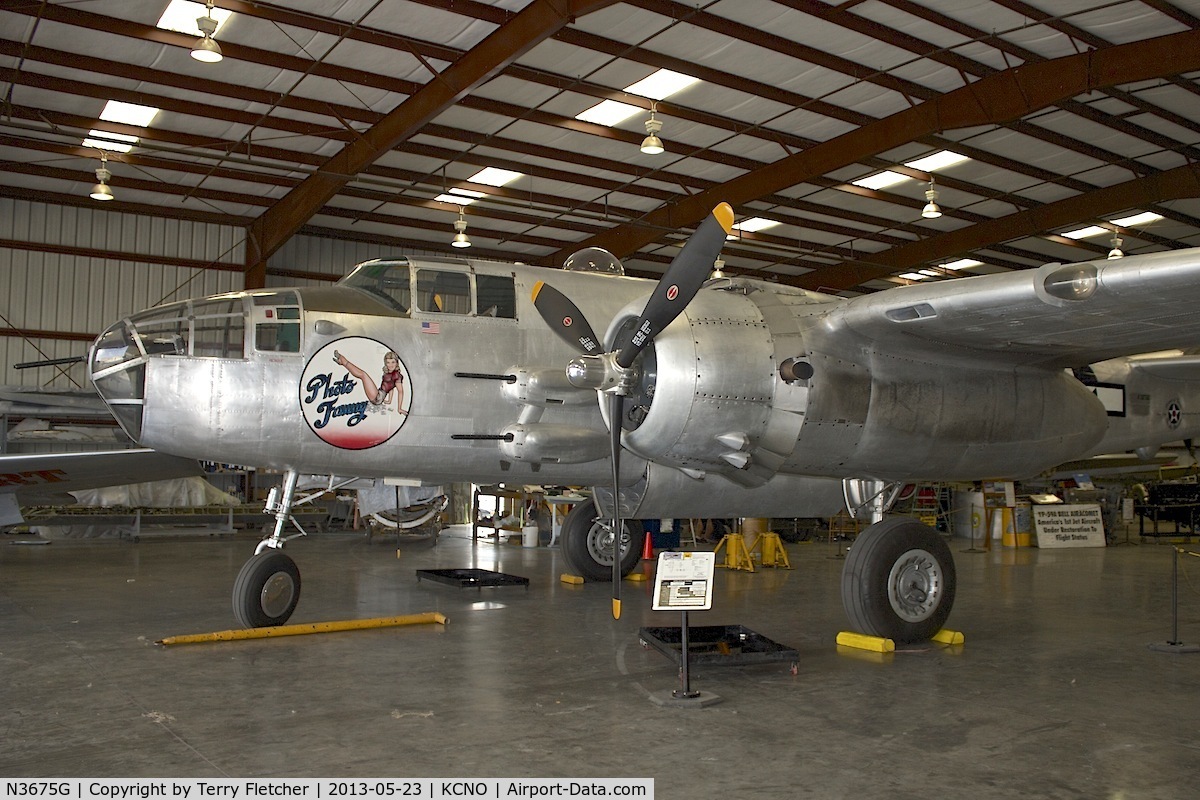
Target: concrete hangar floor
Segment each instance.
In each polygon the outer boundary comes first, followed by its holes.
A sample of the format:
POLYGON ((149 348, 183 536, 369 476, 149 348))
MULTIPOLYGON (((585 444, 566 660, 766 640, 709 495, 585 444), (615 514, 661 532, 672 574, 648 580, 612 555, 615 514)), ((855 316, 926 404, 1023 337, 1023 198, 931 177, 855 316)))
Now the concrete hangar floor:
MULTIPOLYGON (((255 544, 251 537, 57 541, 47 546, 9 546, 16 536, 0 537, 0 660, 5 678, 0 705, 0 777, 653 777, 657 798, 1016 798, 1194 798, 1200 776, 1200 656, 1151 652, 1148 643, 1171 641, 1171 548, 1166 543, 1084 550, 999 549, 976 555, 953 541, 960 586, 949 626, 966 634, 962 647, 926 646, 884 656, 838 650, 834 637, 845 626, 839 598, 840 546, 822 541, 787 545, 793 571, 718 572, 714 610, 691 614, 692 625, 741 625, 798 651, 796 661, 693 666, 692 688, 720 695, 722 703, 698 710, 661 707, 649 696, 680 685, 673 661, 639 643, 640 626, 678 626, 679 614, 651 611, 650 584, 625 583, 623 619, 611 621, 608 584, 567 585, 557 549, 471 541, 469 529, 454 527, 434 547, 426 540, 373 542, 348 534, 313 537, 288 546, 303 574, 304 593, 292 623, 441 611, 449 624, 172 647, 154 645, 161 637, 234 628, 229 599, 233 579, 255 544), (529 588, 462 589, 415 578, 415 569, 491 569, 529 578, 529 588)), ((1184 558, 1178 641, 1200 643, 1200 560, 1184 558)))

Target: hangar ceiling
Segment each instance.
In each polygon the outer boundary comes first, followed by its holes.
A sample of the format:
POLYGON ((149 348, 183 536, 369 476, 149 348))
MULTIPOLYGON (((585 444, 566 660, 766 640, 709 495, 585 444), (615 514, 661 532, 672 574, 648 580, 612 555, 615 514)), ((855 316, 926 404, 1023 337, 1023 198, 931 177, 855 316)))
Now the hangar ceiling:
POLYGON ((158 27, 169 0, 0 0, 0 196, 86 206, 103 156, 116 210, 235 224, 247 230, 247 286, 264 285, 268 257, 295 233, 380 242, 402 249, 557 265, 581 245, 607 246, 635 273, 661 273, 693 226, 720 199, 732 202, 742 227, 722 252, 728 270, 826 291, 861 292, 892 284, 1106 257, 1118 236, 1126 254, 1200 245, 1200 0, 845 0, 719 0, 685 3, 672 0, 299 0, 279 3, 215 0, 221 62, 206 64, 190 58, 204 4, 183 9, 186 33, 158 27), (665 152, 640 152, 652 111, 665 152), (647 88, 643 78, 690 77, 683 88, 647 88), (141 120, 114 116, 110 102, 148 108, 141 120), (593 117, 601 102, 628 115, 612 124, 593 117), (472 248, 450 248, 461 212, 472 248), (943 213, 934 219, 921 216, 930 196, 943 213))

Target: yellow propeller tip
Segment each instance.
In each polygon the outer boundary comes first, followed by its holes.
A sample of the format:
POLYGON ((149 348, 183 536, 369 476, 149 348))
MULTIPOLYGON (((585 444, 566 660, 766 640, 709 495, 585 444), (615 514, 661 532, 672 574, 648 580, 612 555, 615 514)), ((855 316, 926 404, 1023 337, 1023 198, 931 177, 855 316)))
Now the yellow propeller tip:
POLYGON ((713 209, 712 214, 718 221, 727 234, 731 233, 735 217, 732 207, 727 202, 721 202, 713 209))
POLYGON ((621 607, 621 601, 617 599, 612 599, 612 612, 614 620, 620 619, 621 607))

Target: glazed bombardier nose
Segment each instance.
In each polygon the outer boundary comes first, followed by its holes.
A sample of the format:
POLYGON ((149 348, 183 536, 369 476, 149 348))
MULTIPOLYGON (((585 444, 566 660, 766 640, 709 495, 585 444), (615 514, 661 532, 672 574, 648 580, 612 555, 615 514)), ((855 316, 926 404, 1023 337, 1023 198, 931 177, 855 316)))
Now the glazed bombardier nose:
POLYGON ((96 339, 89 355, 89 375, 97 391, 131 439, 142 444, 147 376, 151 361, 156 357, 187 356, 207 358, 241 359, 245 352, 245 301, 236 297, 216 297, 159 306, 130 316, 111 326, 96 339))
POLYGON ((110 327, 96 339, 89 354, 89 375, 97 391, 128 436, 136 442, 140 441, 144 397, 146 353, 131 322, 127 319, 110 327))

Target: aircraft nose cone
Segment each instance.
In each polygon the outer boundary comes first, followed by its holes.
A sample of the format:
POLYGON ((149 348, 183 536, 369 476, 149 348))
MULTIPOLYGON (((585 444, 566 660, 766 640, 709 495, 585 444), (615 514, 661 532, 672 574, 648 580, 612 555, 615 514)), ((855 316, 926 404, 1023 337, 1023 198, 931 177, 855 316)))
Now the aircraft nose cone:
POLYGON ((96 339, 89 354, 89 374, 98 393, 126 433, 136 442, 140 439, 144 390, 146 356, 139 344, 136 332, 125 320, 111 326, 96 339))

